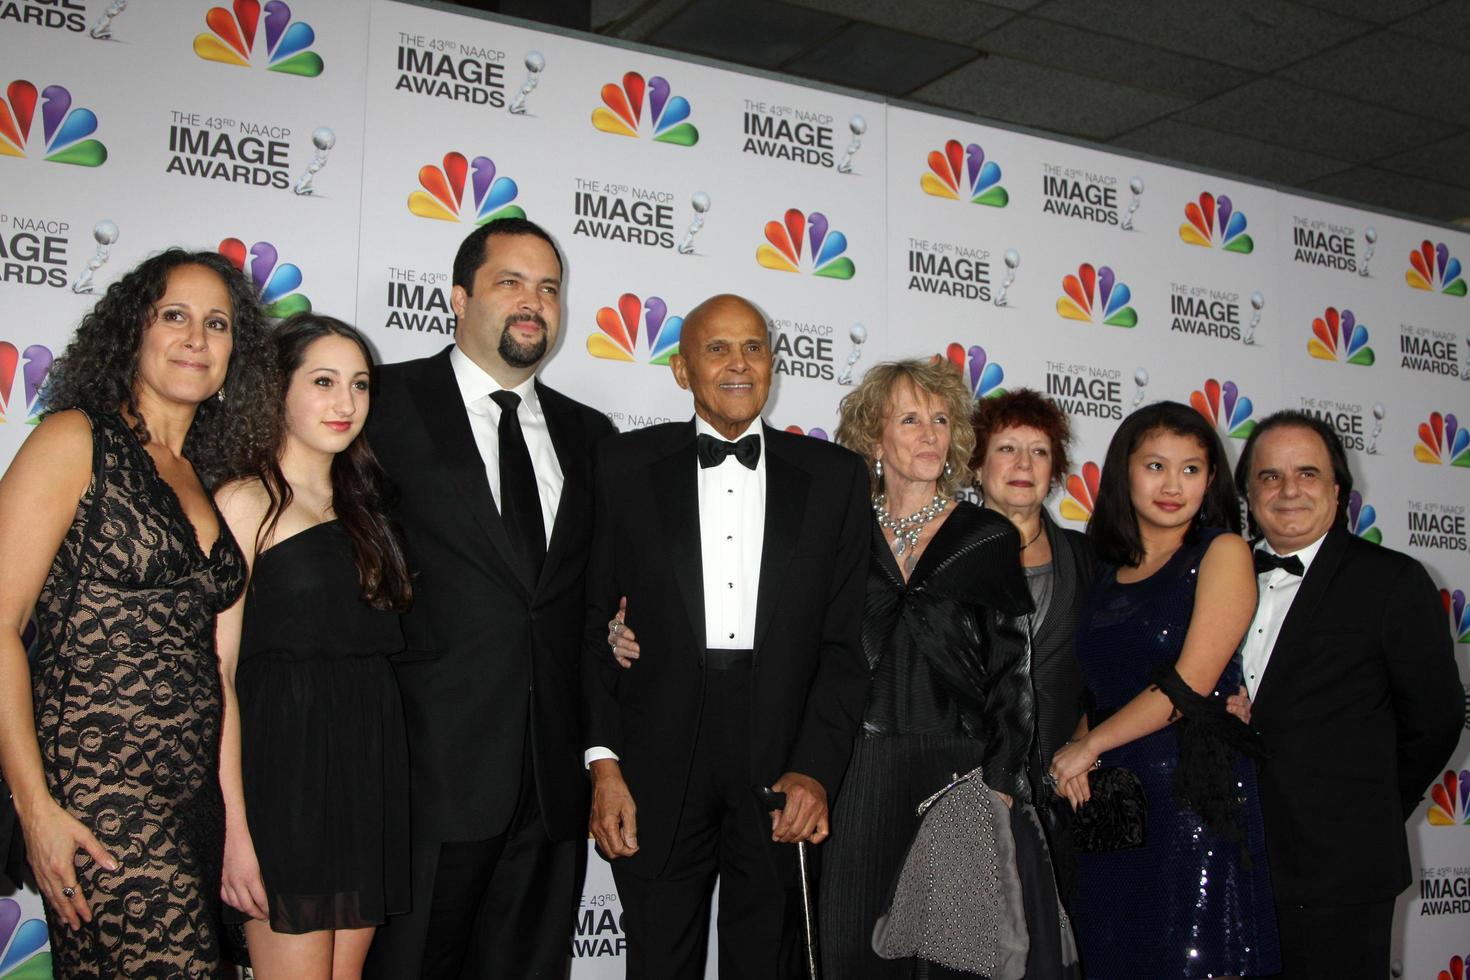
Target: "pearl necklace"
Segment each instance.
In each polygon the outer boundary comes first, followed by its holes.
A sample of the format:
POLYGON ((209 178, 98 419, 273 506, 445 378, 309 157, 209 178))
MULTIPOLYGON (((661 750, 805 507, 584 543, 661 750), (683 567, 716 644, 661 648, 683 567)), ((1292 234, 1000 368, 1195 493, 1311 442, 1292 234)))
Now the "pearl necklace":
POLYGON ((895 555, 903 561, 905 575, 911 573, 917 560, 917 544, 924 527, 941 514, 950 502, 943 494, 936 494, 928 505, 903 518, 894 519, 889 513, 886 506, 886 493, 877 493, 872 499, 872 504, 879 526, 894 533, 895 537, 893 547, 895 555))

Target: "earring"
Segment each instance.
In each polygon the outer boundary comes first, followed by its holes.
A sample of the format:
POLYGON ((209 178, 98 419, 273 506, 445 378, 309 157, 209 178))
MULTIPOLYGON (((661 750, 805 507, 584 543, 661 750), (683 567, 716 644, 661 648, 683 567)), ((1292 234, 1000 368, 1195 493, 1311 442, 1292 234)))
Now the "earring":
POLYGON ((953 472, 952 467, 949 461, 946 461, 943 472, 943 475, 947 478, 951 476, 953 472))
POLYGON ((224 403, 225 401, 225 393, 223 385, 218 391, 216 397, 219 402, 224 403))
POLYGON ((874 471, 875 477, 881 480, 883 473, 883 468, 881 458, 875 460, 874 465, 874 471))

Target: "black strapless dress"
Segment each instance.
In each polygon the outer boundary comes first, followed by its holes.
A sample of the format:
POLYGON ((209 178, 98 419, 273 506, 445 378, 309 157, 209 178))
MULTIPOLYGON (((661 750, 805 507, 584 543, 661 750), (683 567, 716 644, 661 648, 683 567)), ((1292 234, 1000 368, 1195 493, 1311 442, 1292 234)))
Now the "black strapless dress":
POLYGON ((400 695, 387 656, 403 648, 397 613, 374 609, 361 600, 351 541, 337 521, 329 521, 287 538, 258 556, 249 586, 236 679, 242 729, 242 770, 247 816, 267 896, 272 929, 286 933, 370 927, 408 909, 408 757, 400 695))

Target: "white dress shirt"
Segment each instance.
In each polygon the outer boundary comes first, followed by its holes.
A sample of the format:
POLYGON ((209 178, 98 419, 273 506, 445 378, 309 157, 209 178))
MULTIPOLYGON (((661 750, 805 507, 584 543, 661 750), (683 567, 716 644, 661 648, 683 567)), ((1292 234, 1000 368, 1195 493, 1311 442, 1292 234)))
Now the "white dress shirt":
MULTIPOLYGON (((1249 696, 1254 699, 1280 633, 1284 620, 1306 574, 1326 535, 1293 554, 1302 562, 1304 575, 1298 576, 1281 569, 1271 569, 1257 575, 1258 605, 1241 650, 1243 677, 1249 696)), ((1263 540, 1258 547, 1270 554, 1285 558, 1263 540)))
POLYGON ((450 362, 464 403, 475 442, 486 471, 489 487, 498 507, 502 507, 499 462, 499 425, 502 409, 489 395, 502 390, 508 390, 520 397, 517 414, 537 482, 545 532, 549 543, 561 494, 564 478, 535 387, 534 376, 513 388, 506 389, 455 346, 450 353, 450 362))
MULTIPOLYGON (((761 453, 755 470, 749 469, 730 454, 717 466, 701 468, 696 460, 702 566, 706 649, 752 649, 755 641, 755 620, 764 537, 766 484, 766 458, 762 420, 758 417, 735 441, 753 434, 761 441, 761 453)), ((584 751, 584 767, 602 759, 620 759, 606 746, 593 746, 584 751)), ((695 431, 724 441, 724 437, 701 418, 695 417, 695 431)))
MULTIPOLYGON (((749 649, 754 648, 756 605, 764 537, 766 478, 766 459, 761 418, 757 418, 733 442, 754 434, 761 442, 761 454, 754 470, 747 468, 730 455, 720 465, 698 469, 698 487, 706 649, 749 649)), ((696 417, 695 431, 723 441, 724 437, 703 419, 696 417)))

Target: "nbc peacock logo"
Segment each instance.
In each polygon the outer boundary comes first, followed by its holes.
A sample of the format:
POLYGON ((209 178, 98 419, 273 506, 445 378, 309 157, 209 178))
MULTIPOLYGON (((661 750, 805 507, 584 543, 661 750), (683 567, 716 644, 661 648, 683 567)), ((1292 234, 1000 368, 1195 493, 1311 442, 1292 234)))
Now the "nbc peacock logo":
POLYGON ((815 427, 804 430, 801 426, 792 424, 785 427, 784 431, 798 435, 803 435, 825 441, 830 441, 829 435, 823 428, 815 427))
POLYGON ((43 407, 41 395, 54 359, 51 349, 39 344, 28 345, 22 353, 12 342, 0 341, 0 422, 21 421, 33 425, 39 422, 43 407), (14 390, 18 375, 22 381, 24 402, 20 402, 15 396, 23 394, 14 390))
POLYGON ((4 980, 52 980, 52 955, 49 950, 48 928, 41 919, 24 917, 24 911, 18 902, 10 898, 0 898, 0 977, 4 980))
POLYGON ((602 132, 640 139, 641 130, 649 130, 654 141, 686 147, 694 146, 699 140, 698 130, 688 119, 692 111, 690 103, 683 96, 673 95, 670 83, 660 75, 646 80, 643 75, 634 70, 623 74, 622 85, 610 82, 603 85, 601 91, 602 106, 595 108, 591 117, 594 127, 602 132), (647 108, 647 126, 643 125, 647 108))
POLYGON ((1431 802, 1427 812, 1427 821, 1435 826, 1451 826, 1470 825, 1470 806, 1470 770, 1461 770, 1457 773, 1452 770, 1445 772, 1441 780, 1432 786, 1430 796, 1431 802))
POLYGON ((1104 265, 1097 269, 1091 263, 1082 263, 1076 275, 1064 275, 1062 286, 1064 295, 1056 300, 1056 310, 1063 318, 1091 323, 1100 320, 1103 324, 1132 329, 1138 322, 1138 315, 1130 304, 1131 292, 1128 286, 1117 278, 1111 267, 1104 265))
POLYGON ((1430 413, 1429 418, 1418 426, 1418 441, 1414 448, 1414 456, 1419 462, 1429 464, 1445 464, 1460 467, 1470 467, 1470 431, 1460 426, 1455 414, 1435 412, 1430 413))
POLYGON ((1327 307, 1322 314, 1314 319, 1312 325, 1313 336, 1308 340, 1307 351, 1314 358, 1332 361, 1345 359, 1348 364, 1370 366, 1375 363, 1375 352, 1368 346, 1369 332, 1365 325, 1358 322, 1352 310, 1327 307))
POLYGON ((1210 377, 1201 388, 1191 393, 1190 402, 1192 407, 1230 438, 1247 439, 1257 423, 1249 418, 1254 408, 1251 399, 1241 394, 1237 385, 1232 381, 1220 382, 1210 377))
POLYGON ((1381 544, 1383 539, 1382 531, 1376 524, 1376 510, 1372 505, 1365 502, 1360 492, 1354 489, 1350 494, 1347 509, 1347 526, 1350 533, 1375 544, 1381 544))
POLYGON ((586 342, 588 352, 598 358, 630 362, 637 360, 635 352, 641 322, 645 336, 647 363, 666 366, 678 351, 683 316, 669 316, 666 302, 658 296, 651 296, 644 300, 632 293, 624 293, 619 297, 616 307, 606 306, 599 309, 596 315, 596 323, 601 332, 589 335, 586 342))
POLYGON ((1445 243, 1436 244, 1424 239, 1419 248, 1409 254, 1410 267, 1405 272, 1406 283, 1412 288, 1454 296, 1463 297, 1467 295, 1467 286, 1459 259, 1451 255, 1445 243))
POLYGON ((1452 590, 1440 589, 1441 601, 1450 620, 1451 630, 1456 642, 1470 644, 1470 608, 1467 608, 1466 595, 1464 591, 1459 589, 1452 590))
POLYGON ((1252 237, 1244 232, 1248 223, 1244 212, 1235 209, 1230 198, 1225 195, 1216 196, 1208 192, 1202 192, 1196 200, 1185 204, 1186 222, 1179 227, 1179 238, 1188 244, 1243 254, 1250 254, 1255 246, 1252 237))
POLYGON ((1000 386, 1004 378, 1004 370, 999 363, 988 359, 985 349, 978 345, 972 345, 967 349, 959 343, 949 343, 946 350, 946 358, 960 373, 975 400, 999 396, 1006 392, 1000 386))
POLYGON ((209 9, 204 18, 209 30, 196 36, 192 45, 196 55, 203 60, 241 67, 250 67, 256 55, 257 41, 263 33, 265 67, 271 71, 305 77, 317 77, 324 71, 324 61, 311 48, 317 38, 313 28, 303 21, 293 21, 290 8, 283 0, 270 0, 262 6, 257 0, 234 0, 231 9, 217 6, 209 9))
POLYGON ((421 189, 411 192, 407 202, 409 211, 419 217, 460 223, 462 212, 467 212, 464 219, 479 225, 504 217, 524 218, 526 214, 522 208, 512 203, 519 195, 518 184, 508 176, 498 175, 494 161, 486 156, 478 156, 469 161, 462 153, 451 151, 444 156, 440 165, 427 164, 419 169, 418 178, 421 189), (470 196, 464 196, 468 179, 470 196))
POLYGON ((1445 969, 1439 971, 1436 980, 1466 980, 1467 974, 1467 962, 1470 962, 1470 957, 1454 955, 1449 961, 1445 969))
POLYGON ((984 151, 980 145, 973 143, 962 145, 959 141, 951 139, 945 143, 943 151, 935 150, 930 152, 927 159, 929 171, 921 176, 921 187, 926 194, 953 200, 965 199, 974 204, 1003 208, 1010 202, 1008 192, 1000 183, 1003 171, 995 161, 986 159, 984 151))
POLYGON ((301 271, 295 264, 280 262, 277 248, 271 242, 261 241, 247 247, 240 238, 227 238, 220 242, 218 252, 250 278, 256 289, 267 317, 282 318, 312 309, 309 297, 296 291, 304 281, 301 271))
POLYGON ((35 148, 44 161, 91 167, 101 166, 109 158, 105 145, 91 137, 100 123, 93 109, 74 106, 70 91, 62 85, 49 85, 40 91, 28 80, 18 79, 8 83, 4 99, 0 99, 0 155, 25 158, 39 101, 42 122, 39 146, 35 148))
POLYGON ((1099 491, 1101 468, 1095 461, 1086 461, 1079 472, 1068 475, 1064 483, 1066 494, 1060 505, 1060 514, 1065 519, 1084 523, 1089 520, 1093 512, 1097 495, 1099 491))
POLYGON ((757 261, 763 268, 799 274, 804 266, 814 275, 839 280, 851 280, 855 274, 855 266, 852 260, 844 255, 848 246, 848 240, 844 233, 831 228, 827 217, 820 212, 806 213, 794 208, 786 211, 783 221, 768 221, 765 226, 766 243, 759 246, 756 255, 757 261))

